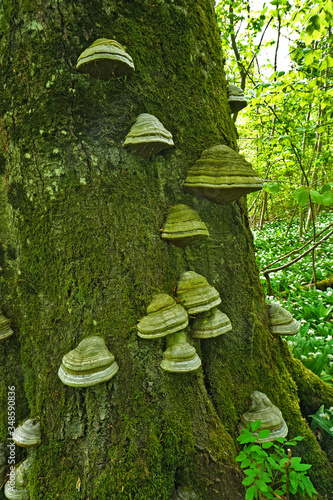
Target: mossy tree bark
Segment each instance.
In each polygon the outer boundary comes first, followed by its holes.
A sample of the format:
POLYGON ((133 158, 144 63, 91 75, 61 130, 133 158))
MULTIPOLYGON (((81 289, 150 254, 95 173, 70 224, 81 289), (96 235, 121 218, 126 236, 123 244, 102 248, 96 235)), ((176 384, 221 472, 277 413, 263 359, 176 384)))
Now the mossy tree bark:
MULTIPOLYGON (((198 499, 244 499, 242 476, 234 460, 237 454, 237 428, 240 415, 248 408, 250 393, 255 389, 265 392, 283 412, 292 436, 306 436, 296 452, 312 465, 311 476, 321 494, 333 499, 333 470, 301 415, 315 411, 320 404, 333 405, 333 391, 291 358, 284 342, 270 336, 263 292, 259 281, 244 199, 222 206, 184 194, 182 187, 186 172, 206 147, 224 143, 237 150, 236 132, 229 113, 218 32, 211 0, 135 0, 131 1, 3 0, 0 5, 1 39, 1 163, 1 309, 12 321, 15 335, 0 344, 1 398, 1 441, 7 440, 7 386, 16 386, 16 423, 30 416, 40 416, 43 435, 42 444, 34 453, 29 485, 30 499, 170 499, 177 488, 196 494, 198 499), (171 294, 181 273, 191 269, 205 276, 221 293, 222 309, 231 319, 233 331, 210 341, 193 341, 203 365, 195 374, 168 374, 159 367, 166 340, 149 341, 138 338, 136 326, 156 290, 171 294), (64 386, 56 375, 63 356, 87 336, 101 334, 120 365, 119 373, 108 382, 84 390, 64 386), (135 76, 102 82, 76 73, 76 57, 100 36, 118 40, 135 60, 135 76), (122 143, 138 113, 154 113, 173 135, 176 146, 147 162, 123 150, 122 143), (210 230, 210 238, 183 250, 161 240, 160 233, 169 204, 185 203, 196 209, 210 230)), ((17 449, 17 459, 25 457, 25 451, 17 449)))

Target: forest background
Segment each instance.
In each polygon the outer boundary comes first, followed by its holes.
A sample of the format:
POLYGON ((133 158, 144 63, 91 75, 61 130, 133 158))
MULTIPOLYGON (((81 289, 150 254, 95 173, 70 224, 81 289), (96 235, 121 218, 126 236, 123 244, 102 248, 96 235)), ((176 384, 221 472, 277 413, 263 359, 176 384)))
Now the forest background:
MULTIPOLYGON (((295 357, 331 386, 333 382, 333 348, 332 325, 333 295, 332 260, 333 193, 332 170, 332 102, 333 92, 332 69, 333 65, 332 48, 332 2, 290 2, 286 0, 274 0, 270 3, 243 1, 228 3, 228 11, 221 2, 216 6, 229 83, 237 85, 244 90, 248 106, 240 112, 232 115, 238 129, 240 148, 247 154, 264 181, 264 190, 249 196, 249 215, 255 238, 258 265, 269 301, 280 301, 302 324, 300 332, 288 344, 295 357)), ((326 439, 333 436, 332 415, 321 407, 313 427, 320 423, 326 439)))

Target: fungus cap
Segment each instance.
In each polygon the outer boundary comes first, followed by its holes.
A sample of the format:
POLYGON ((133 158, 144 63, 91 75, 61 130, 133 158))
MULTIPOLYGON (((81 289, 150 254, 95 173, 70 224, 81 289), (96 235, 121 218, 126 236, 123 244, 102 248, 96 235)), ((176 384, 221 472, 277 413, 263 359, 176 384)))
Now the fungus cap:
POLYGON ((76 348, 68 353, 62 358, 62 362, 58 372, 58 376, 64 384, 73 387, 89 387, 106 381, 112 378, 117 372, 119 368, 114 356, 108 349, 103 338, 99 336, 92 336, 84 339, 80 342, 76 348))
POLYGON ((215 307, 199 316, 194 321, 192 326, 191 337, 204 339, 216 337, 225 333, 231 330, 232 326, 230 320, 227 315, 222 312, 215 307))
POLYGON ((123 146, 126 149, 133 149, 136 154, 144 159, 148 159, 154 156, 164 149, 169 148, 174 146, 172 135, 155 116, 147 113, 142 113, 137 118, 125 139, 123 146))
POLYGON ((178 204, 171 207, 168 214, 167 219, 162 230, 161 235, 162 238, 177 246, 184 247, 182 246, 190 245, 209 236, 208 230, 204 222, 200 218, 196 211, 192 209, 188 206, 183 204, 178 204))
POLYGON ((247 101, 244 96, 244 93, 242 89, 235 85, 229 85, 227 89, 228 99, 229 105, 232 113, 235 113, 240 111, 247 106, 247 101))
POLYGON ((166 294, 155 294, 151 303, 147 308, 148 315, 141 319, 137 326, 138 330, 138 336, 147 339, 151 339, 163 337, 184 329, 188 324, 188 316, 186 310, 181 305, 177 304, 173 298, 166 294))
POLYGON ((280 437, 286 437, 288 432, 288 428, 280 410, 275 406, 271 402, 265 394, 255 390, 251 395, 251 405, 249 411, 242 415, 241 420, 240 429, 245 428, 249 423, 253 423, 257 420, 261 420, 262 424, 258 431, 251 434, 257 437, 256 442, 261 443, 267 441, 273 441, 280 437), (269 429, 271 431, 269 437, 258 439, 258 432, 265 429, 269 429))
POLYGON ((210 148, 204 151, 200 159, 189 169, 184 185, 184 190, 199 197, 203 197, 220 204, 226 204, 234 201, 244 195, 262 189, 262 182, 253 169, 250 163, 241 155, 227 146, 223 145, 219 145, 210 148))
POLYGON ((1 313, 0 314, 0 340, 4 340, 11 336, 14 333, 12 329, 10 328, 11 320, 7 318, 1 313))
POLYGON ((82 52, 78 59, 76 69, 81 73, 88 74, 95 78, 103 80, 108 80, 114 77, 118 77, 126 75, 132 75, 134 72, 134 64, 132 58, 125 50, 121 44, 114 40, 110 40, 103 38, 96 40, 92 45, 82 52))
POLYGON ((189 314, 198 314, 209 310, 215 307, 221 303, 221 300, 218 291, 208 283, 205 277, 193 271, 187 271, 182 274, 177 286, 177 293, 178 297, 183 303, 185 308, 189 314))
POLYGON ((268 307, 271 333, 274 335, 293 335, 297 334, 300 330, 300 323, 294 319, 291 313, 282 307, 277 303, 271 303, 268 307))
POLYGON ((41 425, 39 419, 28 419, 16 428, 12 436, 13 441, 18 445, 22 447, 32 447, 37 446, 41 444, 41 425))
POLYGON ((27 488, 28 482, 28 478, 29 470, 31 466, 31 461, 29 457, 20 463, 15 466, 15 473, 14 477, 15 485, 14 490, 11 486, 12 481, 6 481, 4 489, 4 493, 7 499, 12 500, 29 500, 30 498, 29 492, 27 488))
POLYGON ((201 361, 194 347, 189 344, 186 339, 186 334, 183 330, 167 337, 167 347, 163 354, 163 359, 160 366, 163 370, 176 373, 183 373, 197 370, 201 366, 201 361))

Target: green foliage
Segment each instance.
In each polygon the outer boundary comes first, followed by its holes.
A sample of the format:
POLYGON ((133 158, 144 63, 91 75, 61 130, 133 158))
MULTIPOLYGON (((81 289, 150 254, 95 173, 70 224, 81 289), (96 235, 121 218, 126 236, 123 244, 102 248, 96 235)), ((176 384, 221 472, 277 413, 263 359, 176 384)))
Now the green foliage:
POLYGON ((332 17, 332 0, 327 1, 321 0, 314 4, 308 0, 300 0, 293 4, 286 1, 272 1, 259 11, 244 0, 219 2, 216 10, 222 33, 221 43, 226 59, 226 73, 230 82, 240 86, 244 89, 248 105, 237 117, 240 145, 258 173, 263 179, 266 193, 250 195, 250 199, 255 200, 252 207, 254 215, 260 219, 261 207, 265 209, 267 219, 278 214, 283 210, 293 208, 296 202, 301 208, 307 209, 310 201, 315 204, 329 206, 333 204, 333 192, 322 190, 332 176, 332 158, 331 133, 333 91, 332 86, 332 35, 330 29, 332 17), (291 67, 288 71, 282 63, 281 39, 284 35, 295 41, 290 44, 291 67), (270 60, 263 57, 262 52, 269 48, 270 60))
POLYGON ((283 438, 276 439, 275 442, 267 441, 260 444, 255 443, 256 439, 261 439, 268 438, 270 434, 270 430, 265 429, 258 432, 258 436, 252 434, 258 430, 263 422, 257 421, 241 430, 241 435, 237 438, 240 443, 244 445, 243 449, 236 458, 247 477, 241 483, 248 487, 246 493, 245 500, 251 500, 259 498, 260 493, 264 498, 273 499, 277 495, 281 496, 287 494, 287 489, 292 494, 299 493, 301 496, 308 495, 312 498, 312 493, 316 493, 311 481, 306 475, 306 471, 311 468, 311 465, 301 463, 301 458, 288 456, 284 448, 286 446, 294 446, 304 438, 298 436, 290 440, 283 438), (289 476, 289 489, 287 483, 287 476, 289 476))
MULTIPOLYGON (((273 292, 277 297, 269 297, 269 300, 279 300, 284 308, 288 309, 301 324, 301 328, 298 334, 291 338, 285 337, 294 356, 329 385, 333 385, 333 344, 332 327, 333 305, 333 290, 329 288, 325 291, 306 289, 301 285, 309 283, 312 277, 311 254, 307 254, 302 260, 283 270, 270 274, 271 285, 273 292)), ((266 224, 262 231, 254 231, 257 256, 259 267, 263 267, 280 256, 294 250, 298 240, 298 223, 292 224, 287 237, 285 237, 286 223, 277 222, 273 224, 266 224)), ((318 247, 316 271, 318 280, 323 280, 332 273, 331 263, 333 252, 333 243, 328 239, 323 246, 318 247)), ((319 216, 318 225, 319 229, 327 226, 333 219, 332 213, 324 213, 319 216)), ((262 282, 266 287, 266 279, 262 277, 262 282)))
POLYGON ((323 404, 317 411, 314 415, 309 415, 309 417, 312 417, 311 428, 312 429, 314 430, 319 426, 328 434, 333 437, 333 407, 328 408, 330 409, 325 409, 323 404))

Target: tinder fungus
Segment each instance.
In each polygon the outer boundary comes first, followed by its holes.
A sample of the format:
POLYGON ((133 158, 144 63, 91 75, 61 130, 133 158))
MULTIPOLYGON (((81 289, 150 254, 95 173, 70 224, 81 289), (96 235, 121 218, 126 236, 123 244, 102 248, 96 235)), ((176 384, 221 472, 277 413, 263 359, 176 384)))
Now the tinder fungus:
POLYGON ((125 139, 123 146, 126 150, 131 148, 135 153, 135 154, 145 159, 148 159, 154 156, 162 150, 174 146, 172 135, 155 116, 147 113, 142 113, 137 118, 125 139))
POLYGON ((0 340, 4 340, 11 336, 14 333, 12 329, 10 328, 11 320, 6 318, 0 311, 0 340))
POLYGON ((229 105, 232 113, 234 113, 238 112, 247 106, 247 102, 244 96, 244 91, 240 88, 237 86, 233 85, 229 85, 227 89, 228 99, 229 105))
POLYGON ((192 244, 209 236, 208 230, 204 222, 200 218, 196 211, 192 209, 188 206, 183 204, 178 204, 170 208, 167 218, 161 233, 162 238, 175 245, 181 247, 192 244))
POLYGON ((15 470, 10 472, 8 480, 5 484, 4 491, 6 498, 10 500, 29 500, 30 498, 29 492, 27 488, 28 484, 28 478, 29 470, 32 464, 29 457, 22 462, 15 466, 15 470))
POLYGON ((173 298, 166 294, 155 294, 151 303, 147 308, 147 315, 141 319, 137 326, 138 330, 138 334, 141 338, 150 339, 160 338, 184 329, 188 326, 188 316, 186 310, 181 305, 177 304, 173 298))
POLYGON ((13 441, 18 445, 22 447, 33 447, 37 446, 41 444, 41 427, 39 419, 27 419, 25 422, 16 428, 12 436, 13 441))
POLYGON ((208 283, 205 277, 192 271, 187 271, 182 274, 177 286, 177 295, 180 300, 189 314, 198 314, 209 310, 215 307, 221 303, 219 292, 212 286, 208 283))
POLYGON ((95 78, 103 80, 108 80, 114 77, 118 77, 126 75, 132 75, 134 72, 134 64, 132 58, 125 50, 120 43, 114 40, 110 40, 103 38, 97 40, 85 50, 81 54, 78 59, 76 68, 80 73, 87 74, 95 78))
POLYGON ((301 325, 298 321, 294 319, 291 313, 282 307, 277 303, 271 303, 268 307, 269 316, 270 322, 270 330, 273 335, 294 335, 298 333, 301 325))
POLYGON ((183 330, 170 335, 167 338, 167 347, 163 354, 163 359, 161 363, 161 368, 168 372, 181 373, 195 371, 200 367, 201 361, 196 352, 195 348, 188 343, 186 338, 186 334, 183 330))
POLYGON ((280 437, 286 437, 288 432, 288 428, 286 423, 283 418, 281 411, 275 406, 271 402, 265 394, 255 390, 251 395, 251 405, 249 411, 242 415, 241 420, 240 429, 245 428, 250 423, 260 420, 262 424, 257 432, 253 432, 252 434, 257 437, 259 431, 266 429, 271 430, 270 435, 266 438, 257 439, 256 442, 261 443, 267 441, 273 441, 280 437))
POLYGON ((141 319, 138 325, 138 334, 141 338, 150 339, 155 339, 167 336, 167 347, 163 355, 163 359, 160 366, 163 369, 170 372, 188 372, 196 370, 202 363, 196 352, 195 348, 190 345, 186 339, 186 334, 184 331, 188 324, 188 316, 186 310, 167 294, 156 294, 147 309, 148 315, 141 319))
POLYGON ((117 372, 119 368, 114 356, 108 349, 103 338, 99 336, 91 336, 81 341, 76 348, 68 353, 62 358, 62 362, 58 372, 58 376, 64 384, 73 387, 89 387, 106 381, 112 378, 117 372))
POLYGON ((198 316, 193 323, 191 333, 191 337, 204 339, 216 337, 221 335, 231 330, 232 326, 230 320, 227 315, 222 312, 215 307, 212 309, 198 316))
POLYGON ((219 145, 210 148, 204 151, 201 157, 189 170, 184 184, 185 191, 197 196, 206 198, 211 201, 221 204, 225 204, 230 203, 244 195, 262 189, 262 184, 259 178, 249 162, 242 156, 227 146, 223 145, 219 145))

